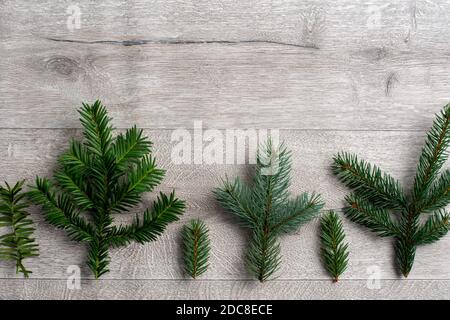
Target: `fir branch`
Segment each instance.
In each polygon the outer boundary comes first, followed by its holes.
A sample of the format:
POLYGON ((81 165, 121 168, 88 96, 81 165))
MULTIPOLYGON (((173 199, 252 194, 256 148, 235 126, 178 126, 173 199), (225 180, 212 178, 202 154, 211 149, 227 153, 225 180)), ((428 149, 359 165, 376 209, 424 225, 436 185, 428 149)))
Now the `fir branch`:
POLYGON ((343 229, 342 222, 334 211, 331 211, 321 218, 321 230, 322 252, 322 257, 327 271, 331 274, 334 282, 337 282, 340 275, 346 270, 348 263, 348 243, 345 242, 345 234, 343 229))
POLYGON ((25 278, 28 278, 31 271, 24 267, 23 260, 31 257, 38 256, 38 246, 33 237, 34 228, 33 223, 26 210, 29 207, 24 198, 26 194, 22 191, 24 181, 19 181, 12 188, 7 182, 4 187, 0 185, 0 227, 6 227, 10 231, 0 236, 0 259, 13 260, 16 264, 16 273, 22 273, 25 278))
POLYGON ((92 241, 89 242, 89 248, 87 260, 86 264, 92 271, 96 280, 106 273, 109 272, 108 266, 110 262, 110 259, 108 251, 108 247, 106 241, 104 241, 99 237, 94 237, 92 241))
POLYGON ((135 190, 130 190, 129 182, 125 180, 111 187, 112 193, 111 191, 109 205, 112 211, 119 213, 123 211, 127 211, 131 208, 135 206, 140 202, 141 198, 141 194, 133 191, 135 190))
POLYGON ((444 207, 450 204, 450 170, 445 170, 437 180, 432 186, 426 196, 422 199, 418 205, 420 211, 427 212, 432 212, 444 207))
POLYGON ((440 210, 434 214, 430 217, 428 219, 422 227, 417 231, 415 241, 417 245, 424 244, 429 244, 437 241, 441 238, 446 235, 450 228, 450 214, 444 211, 445 210, 440 210))
POLYGON ((414 200, 420 200, 424 196, 438 174, 439 171, 448 158, 448 154, 447 150, 450 143, 450 104, 447 104, 438 116, 437 115, 432 127, 428 133, 424 148, 422 150, 418 165, 414 183, 414 200))
POLYGON ((403 228, 404 230, 403 236, 398 238, 395 244, 395 250, 397 258, 399 268, 402 275, 407 278, 413 266, 416 250, 416 245, 413 241, 413 236, 411 236, 409 230, 414 229, 411 227, 403 228))
POLYGON ((128 178, 129 182, 128 191, 133 192, 140 194, 144 192, 148 192, 152 191, 154 187, 160 184, 165 174, 165 171, 160 169, 156 168, 156 164, 155 159, 148 155, 144 155, 137 165, 135 169, 128 173, 128 178))
POLYGON ((72 240, 88 242, 89 248, 87 264, 97 279, 107 272, 110 260, 109 251, 110 246, 124 246, 133 241, 143 243, 154 240, 163 233, 169 223, 178 220, 185 208, 185 203, 175 197, 174 191, 168 196, 161 193, 151 208, 145 211, 141 222, 138 216, 129 226, 113 226, 113 214, 126 211, 140 202, 142 193, 153 190, 155 186, 161 183, 164 175, 164 170, 157 168, 155 159, 151 155, 151 143, 143 134, 142 130, 133 127, 113 139, 111 120, 105 107, 97 100, 94 104, 84 104, 79 112, 83 130, 84 141, 72 140, 68 150, 59 159, 60 168, 56 171, 54 177, 58 184, 53 184, 47 179, 37 177, 35 185, 29 194, 32 201, 42 206, 45 217, 49 223, 67 231, 72 240), (84 215, 91 216, 88 223, 84 215))
POLYGON ((357 156, 346 153, 338 153, 334 160, 333 171, 338 178, 340 180, 355 192, 358 196, 371 202, 379 207, 391 209, 398 209, 405 208, 406 204, 406 198, 400 185, 399 182, 386 173, 382 173, 380 169, 362 160, 359 160, 357 156))
POLYGON ((324 205, 324 203, 318 194, 310 194, 304 193, 292 200, 289 200, 284 204, 280 206, 280 210, 274 213, 274 219, 270 224, 272 225, 271 230, 275 230, 280 232, 287 233, 295 232, 299 227, 313 219, 324 205))
POLYGON ((131 168, 131 171, 125 171, 125 181, 122 181, 122 184, 118 183, 111 187, 114 191, 110 198, 110 205, 112 210, 117 212, 126 211, 131 207, 135 206, 139 201, 142 193, 153 191, 154 187, 160 184, 165 174, 165 171, 156 167, 156 160, 149 155, 143 155, 140 160, 135 160, 135 166, 131 168))
POLYGON ((137 164, 142 157, 150 153, 152 144, 147 138, 143 136, 143 130, 134 126, 127 130, 125 134, 120 134, 118 135, 114 144, 112 147, 116 156, 116 164, 121 168, 125 168, 131 163, 137 164))
POLYGON ((392 220, 389 212, 385 209, 377 207, 369 202, 362 199, 355 194, 350 194, 345 199, 348 205, 349 206, 344 208, 344 212, 350 220, 365 226, 382 237, 394 236, 398 236, 400 232, 396 223, 392 220))
POLYGON ((88 185, 85 180, 83 176, 78 176, 75 174, 70 173, 66 171, 59 171, 55 173, 55 179, 58 183, 59 187, 67 194, 70 194, 74 204, 82 210, 90 209, 94 207, 94 203, 90 198, 88 194, 88 185))
POLYGON ((92 165, 93 160, 88 150, 85 145, 81 144, 79 141, 72 139, 70 142, 70 146, 68 151, 62 154, 59 160, 59 163, 64 165, 66 171, 77 176, 85 177, 89 176, 92 165))
POLYGON ((214 193, 216 198, 223 208, 238 218, 239 223, 243 226, 250 229, 252 233, 247 254, 247 264, 251 272, 261 281, 269 279, 277 270, 281 261, 278 237, 283 233, 294 232, 303 224, 315 217, 323 206, 323 203, 318 195, 309 195, 305 193, 291 201, 289 192, 291 165, 290 152, 282 145, 274 147, 270 139, 266 144, 259 147, 255 173, 252 186, 247 186, 238 177, 233 183, 226 179, 223 183, 222 187, 215 189, 214 193))
POLYGON ((36 177, 36 185, 32 186, 32 190, 28 192, 31 201, 41 206, 42 206, 45 219, 51 224, 61 229, 67 230, 72 240, 79 241, 91 241, 94 234, 94 228, 80 216, 70 198, 64 194, 60 194, 57 199, 48 179, 36 177))
POLYGON ((80 109, 79 113, 81 117, 80 120, 84 129, 83 133, 86 139, 85 144, 93 154, 100 156, 105 156, 108 152, 112 143, 112 134, 113 128, 110 124, 111 118, 108 117, 107 111, 98 99, 94 104, 91 105, 84 103, 82 108, 80 109))
POLYGON ((258 226, 253 230, 249 245, 247 256, 247 264, 250 270, 257 278, 261 282, 268 280, 279 268, 281 261, 281 255, 280 257, 281 248, 276 234, 268 231, 263 227, 258 226))
POLYGON ((209 260, 210 248, 209 231, 205 224, 199 219, 191 220, 191 221, 183 227, 182 232, 183 256, 185 272, 190 276, 195 279, 206 271, 209 265, 208 260, 209 260))
POLYGON ((450 144, 450 103, 443 108, 441 113, 437 115, 432 127, 427 136, 426 142, 419 160, 411 197, 405 197, 399 183, 389 176, 381 173, 378 168, 363 161, 358 160, 356 156, 345 153, 338 154, 334 159, 333 171, 341 181, 355 192, 345 199, 349 205, 345 210, 346 215, 352 220, 365 226, 382 236, 391 236, 395 238, 395 249, 400 272, 407 278, 413 266, 417 246, 434 242, 441 238, 449 231, 449 214, 442 210, 450 203, 450 170, 446 169, 439 177, 439 172, 448 158, 448 148, 450 144), (420 221, 422 213, 434 213, 423 225, 420 221))
POLYGON ((185 208, 185 203, 175 197, 175 193, 173 191, 168 198, 165 194, 160 193, 156 201, 153 202, 153 210, 145 210, 142 223, 138 216, 137 216, 131 225, 118 227, 112 226, 109 230, 107 238, 111 246, 116 247, 126 245, 133 241, 143 244, 147 242, 156 240, 158 236, 162 234, 169 223, 179 220, 179 216, 181 216, 185 208))
POLYGON ((236 178, 234 182, 231 182, 227 179, 222 181, 224 187, 215 189, 214 193, 217 200, 226 210, 237 217, 242 226, 252 228, 258 224, 258 220, 253 210, 251 190, 246 185, 242 183, 241 179, 236 178))

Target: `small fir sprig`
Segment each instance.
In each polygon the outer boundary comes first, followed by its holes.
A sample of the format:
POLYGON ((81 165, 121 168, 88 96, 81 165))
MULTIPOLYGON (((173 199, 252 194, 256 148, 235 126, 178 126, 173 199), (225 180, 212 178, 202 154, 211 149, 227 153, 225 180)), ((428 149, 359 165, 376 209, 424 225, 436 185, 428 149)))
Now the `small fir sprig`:
POLYGON ((33 223, 27 212, 28 205, 25 198, 26 193, 22 192, 24 181, 19 181, 12 188, 7 182, 4 186, 0 186, 0 227, 6 227, 10 231, 0 237, 0 259, 11 260, 15 261, 16 265, 16 273, 22 273, 25 278, 28 278, 31 271, 24 267, 23 260, 31 257, 38 256, 38 246, 33 237, 34 228, 33 223))
POLYGON ((99 100, 92 104, 84 104, 80 111, 80 120, 84 130, 84 141, 72 140, 69 148, 59 159, 59 168, 54 175, 55 184, 46 178, 36 177, 36 184, 30 194, 31 199, 37 204, 41 205, 47 222, 59 228, 65 229, 73 240, 87 243, 89 248, 87 264, 97 279, 109 270, 109 248, 128 245, 132 241, 143 243, 155 240, 166 228, 168 224, 179 219, 185 208, 185 202, 176 198, 174 191, 169 195, 161 193, 154 202, 152 208, 145 211, 142 219, 137 216, 131 224, 117 226, 113 224, 113 216, 127 211, 139 203, 143 193, 152 191, 163 179, 165 171, 157 167, 151 149, 152 144, 147 137, 143 136, 143 131, 133 127, 113 138, 113 128, 106 109, 99 100), (86 214, 91 219, 86 219, 86 214))
POLYGON ((251 230, 251 237, 247 254, 247 264, 250 270, 261 282, 270 278, 278 269, 281 261, 279 236, 285 233, 292 233, 316 216, 324 205, 318 194, 310 194, 304 193, 291 200, 289 189, 291 177, 291 154, 283 145, 274 146, 270 139, 266 144, 259 147, 257 155, 257 163, 252 185, 250 186, 244 183, 238 178, 232 182, 225 178, 222 186, 214 191, 216 198, 223 208, 238 218, 241 225, 251 230))
POLYGON ((330 211, 321 218, 321 230, 322 256, 325 267, 332 277, 334 282, 338 281, 340 275, 346 270, 348 263, 348 258, 349 254, 348 249, 348 243, 345 242, 345 234, 343 228, 342 222, 338 215, 334 211, 330 211))
POLYGON ((357 156, 346 153, 340 153, 334 157, 333 171, 340 180, 354 191, 346 197, 347 206, 344 213, 353 221, 365 226, 381 236, 395 237, 395 250, 400 271, 406 278, 412 269, 417 246, 434 242, 443 237, 450 228, 450 214, 445 208, 450 202, 450 169, 441 170, 448 157, 448 149, 450 142, 450 103, 443 108, 441 113, 437 115, 433 125, 429 132, 419 160, 411 196, 406 196, 399 182, 386 173, 382 173, 379 168, 357 158, 357 156), (421 223, 421 214, 427 215, 426 221, 421 223))
POLYGON ((206 271, 209 265, 210 247, 209 231, 204 222, 199 219, 191 220, 191 221, 183 227, 182 232, 183 256, 185 272, 190 276, 195 279, 206 271))

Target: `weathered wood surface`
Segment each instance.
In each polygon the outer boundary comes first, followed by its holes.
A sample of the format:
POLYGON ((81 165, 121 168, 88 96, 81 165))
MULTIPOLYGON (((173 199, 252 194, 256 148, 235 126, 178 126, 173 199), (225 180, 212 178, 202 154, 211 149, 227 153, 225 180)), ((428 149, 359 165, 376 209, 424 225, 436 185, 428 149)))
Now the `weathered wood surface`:
POLYGON ((383 280, 379 283, 380 288, 373 287, 370 283, 364 280, 343 281, 333 285, 328 281, 294 280, 275 280, 262 284, 252 281, 233 281, 189 280, 185 281, 175 280, 126 280, 122 281, 112 280, 90 280, 82 281, 80 290, 67 289, 67 282, 63 280, 0 280, 1 289, 0 294, 0 299, 107 299, 227 299, 231 297, 235 299, 345 299, 353 298, 366 299, 442 299, 444 294, 450 292, 450 281, 431 281, 411 280, 407 281, 383 280))
POLYGON ((78 127, 75 111, 81 101, 102 98, 122 128, 134 123, 147 128, 171 128, 190 125, 193 116, 214 128, 244 127, 270 127, 304 129, 419 129, 449 99, 447 73, 449 66, 447 21, 450 4, 443 2, 430 3, 426 1, 403 2, 393 5, 386 1, 341 1, 337 4, 315 2, 268 0, 242 4, 220 1, 152 1, 111 1, 101 5, 80 0, 81 22, 80 29, 69 30, 66 25, 68 17, 66 3, 15 1, 2 1, 0 9, 2 45, 0 63, 2 108, 1 127, 26 128, 57 128, 78 127))
MULTIPOLYGON (((316 191, 321 193, 329 208, 340 209, 346 191, 330 173, 331 156, 339 150, 353 151, 391 173, 409 188, 423 141, 435 113, 450 100, 448 73, 450 65, 449 1, 400 1, 395 4, 385 1, 301 1, 271 0, 232 2, 220 0, 208 1, 155 0, 149 1, 77 1, 81 11, 81 29, 69 30, 66 25, 70 3, 49 1, 0 0, 0 179, 9 181, 51 174, 57 157, 64 149, 69 138, 80 134, 76 110, 82 102, 100 98, 108 105, 116 127, 124 128, 136 123, 153 139, 159 163, 169 171, 160 189, 168 191, 175 187, 178 195, 188 201, 188 210, 180 222, 173 224, 157 242, 112 251, 111 272, 98 282, 92 281, 84 265, 86 250, 43 221, 38 208, 32 210, 42 255, 29 261, 33 279, 26 281, 17 278, 11 264, 0 262, 0 298, 169 298, 448 298, 450 275, 450 238, 419 248, 410 280, 400 280, 395 271, 392 243, 389 239, 381 239, 344 220, 351 247, 351 263, 340 284, 332 285, 322 267, 318 254, 318 220, 302 228, 297 233, 282 238, 283 263, 277 280, 261 285, 251 281, 243 263, 247 233, 217 206, 210 192, 224 175, 245 175, 250 167, 243 165, 176 165, 170 159, 172 130, 182 127, 192 129, 194 120, 202 120, 204 128, 278 128, 294 155, 292 192, 316 191), (180 268, 179 229, 191 217, 202 217, 210 227, 213 247, 212 266, 199 282, 185 280, 180 268), (68 265, 82 265, 83 289, 73 291, 66 288, 68 265), (369 289, 366 282, 376 269, 382 279, 380 289, 369 289)), ((118 217, 124 223, 131 214, 118 217)))

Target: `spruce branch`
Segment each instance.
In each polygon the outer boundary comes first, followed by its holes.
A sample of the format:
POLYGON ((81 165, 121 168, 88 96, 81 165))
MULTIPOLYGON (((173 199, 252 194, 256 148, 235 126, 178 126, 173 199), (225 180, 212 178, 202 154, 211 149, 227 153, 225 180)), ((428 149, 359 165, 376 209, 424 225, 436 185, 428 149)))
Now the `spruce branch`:
POLYGON ((247 262, 249 269, 257 278, 261 282, 269 280, 272 275, 278 270, 281 263, 281 248, 278 239, 278 235, 272 232, 267 231, 263 226, 257 226, 253 231, 250 240, 247 255, 247 262))
POLYGON ((303 193, 295 198, 294 200, 289 200, 284 204, 280 205, 280 210, 274 210, 273 218, 271 216, 271 230, 284 233, 290 233, 294 232, 302 225, 314 218, 323 206, 319 195, 314 193, 310 195, 303 193))
POLYGON ((143 244, 147 242, 156 240, 164 231, 170 223, 178 220, 180 215, 183 211, 185 206, 183 202, 177 199, 174 192, 173 192, 168 196, 162 193, 159 194, 156 201, 153 202, 153 210, 146 209, 142 220, 137 216, 131 225, 117 227, 113 225, 109 230, 108 235, 109 243, 115 247, 126 245, 133 241, 143 244))
POLYGON ((361 198, 373 203, 379 207, 391 209, 400 209, 406 207, 406 198, 400 185, 399 182, 386 173, 382 173, 379 168, 368 163, 363 160, 359 160, 357 156, 346 153, 339 153, 334 159, 333 171, 340 180, 350 188, 361 198))
POLYGON ((224 180, 221 187, 215 189, 214 194, 218 201, 225 210, 234 215, 242 226, 251 230, 251 236, 247 253, 247 264, 250 270, 261 282, 269 279, 278 269, 281 261, 280 252, 280 245, 278 239, 281 234, 294 232, 302 225, 308 222, 317 215, 324 204, 319 195, 305 193, 291 200, 288 189, 290 185, 291 159, 290 152, 282 145, 275 147, 270 139, 265 145, 260 145, 258 149, 256 167, 252 185, 246 185, 238 177, 234 181, 224 180))
POLYGON ((125 170, 130 163, 139 163, 142 154, 149 154, 151 151, 152 143, 143 136, 143 131, 136 128, 138 127, 134 126, 127 130, 125 134, 119 134, 113 146, 114 152, 116 155, 116 165, 125 170))
POLYGON ((429 244, 437 241, 441 238, 446 235, 450 228, 450 214, 443 210, 439 210, 439 211, 430 216, 423 226, 417 231, 415 241, 418 244, 429 244))
POLYGON ((426 196, 421 201, 419 205, 420 209, 424 212, 432 212, 444 207, 450 204, 450 170, 446 169, 440 176, 436 181, 430 188, 426 196))
POLYGON ((195 279, 206 271, 209 265, 208 261, 210 253, 210 248, 209 231, 204 222, 199 219, 192 220, 182 228, 182 233, 183 256, 184 264, 184 271, 190 276, 195 279))
POLYGON ((414 184, 414 190, 413 194, 415 201, 421 201, 426 194, 426 192, 435 180, 441 168, 448 158, 448 149, 450 142, 450 103, 444 107, 441 113, 437 115, 432 127, 428 133, 427 138, 420 157, 416 173, 414 184))
POLYGON ((16 265, 16 273, 22 273, 25 278, 28 278, 31 271, 24 267, 23 260, 34 256, 38 256, 38 247, 33 236, 34 229, 33 222, 30 218, 26 210, 29 207, 25 200, 26 193, 22 192, 24 181, 19 181, 12 188, 7 182, 4 186, 0 186, 0 227, 6 227, 10 231, 0 236, 0 259, 11 260, 15 261, 16 265))
POLYGON ((383 237, 400 235, 399 234, 398 226, 392 219, 389 211, 383 208, 379 208, 355 194, 350 194, 345 199, 348 205, 348 206, 344 208, 344 212, 350 220, 367 227, 372 231, 383 237))
POLYGON ((396 241, 395 248, 400 272, 407 277, 413 266, 416 248, 419 245, 435 242, 444 236, 450 228, 449 215, 445 208, 450 202, 450 170, 446 169, 439 174, 448 157, 448 148, 450 144, 450 104, 447 104, 437 116, 429 132, 419 160, 412 193, 410 197, 405 196, 399 183, 376 167, 369 164, 348 153, 340 153, 334 157, 333 171, 339 179, 355 193, 346 197, 347 206, 344 211, 351 220, 367 227, 381 236, 389 236, 394 237, 396 241), (426 222, 422 223, 420 218, 423 213, 432 214, 426 222))
POLYGON ((66 229, 72 240, 79 241, 91 241, 94 230, 93 226, 82 217, 79 214, 71 200, 68 196, 62 193, 56 196, 50 181, 44 178, 36 177, 35 187, 29 192, 30 199, 35 203, 39 205, 43 208, 45 215, 45 219, 51 224, 61 229, 66 229))
POLYGON ((333 282, 337 282, 341 274, 346 270, 348 263, 348 258, 349 254, 348 249, 348 243, 345 242, 345 234, 343 228, 342 222, 339 217, 334 211, 331 211, 321 218, 321 231, 322 253, 323 261, 327 270, 333 278, 333 282))
POLYGON ((72 140, 67 151, 58 160, 59 166, 54 175, 54 183, 47 179, 38 177, 29 194, 31 200, 42 207, 45 218, 50 224, 67 231, 71 239, 88 243, 87 264, 97 279, 107 272, 110 260, 109 247, 125 246, 133 241, 143 243, 156 240, 171 222, 177 221, 185 208, 185 202, 176 198, 173 191, 169 196, 160 193, 152 208, 145 211, 142 220, 137 216, 130 225, 113 225, 115 213, 125 212, 140 202, 143 193, 152 191, 163 179, 165 171, 157 168, 155 159, 150 152, 152 144, 139 128, 133 127, 113 138, 113 127, 106 109, 99 100, 92 104, 84 104, 79 112, 83 130, 84 141, 72 140))
POLYGON ((253 195, 251 189, 241 181, 242 180, 238 176, 232 183, 227 178, 222 181, 223 185, 221 189, 216 189, 214 193, 217 200, 223 207, 223 208, 237 217, 240 224, 245 227, 252 228, 258 225, 258 219, 254 212, 252 200, 253 195))

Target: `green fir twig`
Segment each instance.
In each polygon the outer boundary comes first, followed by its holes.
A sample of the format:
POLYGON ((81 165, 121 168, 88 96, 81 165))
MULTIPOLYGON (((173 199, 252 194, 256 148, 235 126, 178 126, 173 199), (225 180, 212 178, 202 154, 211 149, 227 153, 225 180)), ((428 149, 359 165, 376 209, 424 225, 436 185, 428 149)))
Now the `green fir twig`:
POLYGON ((333 282, 337 282, 341 274, 346 270, 348 263, 348 258, 349 254, 348 249, 348 243, 345 242, 345 234, 343 228, 342 222, 339 217, 334 211, 330 211, 321 218, 321 235, 322 249, 321 247, 323 261, 326 269, 333 278, 333 282))
POLYGON ((235 216, 243 227, 250 229, 251 235, 247 256, 247 264, 251 272, 262 282, 269 279, 278 269, 281 261, 280 246, 278 238, 282 234, 295 232, 302 225, 306 223, 316 216, 324 205, 319 195, 303 193, 295 198, 291 199, 288 189, 290 185, 291 163, 291 154, 283 145, 274 146, 270 139, 266 144, 259 147, 255 172, 252 185, 247 185, 238 178, 231 182, 225 178, 222 186, 214 191, 216 198, 223 208, 235 216))
POLYGON ((54 183, 45 178, 37 177, 30 196, 35 203, 42 206, 45 217, 50 224, 67 231, 71 239, 87 243, 89 250, 87 260, 87 264, 97 279, 109 270, 109 248, 128 245, 132 241, 142 243, 153 241, 164 232, 168 224, 179 219, 185 208, 185 202, 176 198, 174 191, 168 195, 160 193, 152 207, 144 211, 142 219, 138 215, 131 224, 117 226, 113 224, 115 214, 126 212, 139 203, 143 193, 152 191, 162 180, 165 174, 164 170, 157 168, 151 149, 152 144, 142 131, 134 126, 113 138, 113 128, 106 109, 99 100, 92 104, 84 104, 80 111, 80 120, 83 127, 84 141, 72 139, 69 148, 59 159, 59 167, 54 176, 54 183))
POLYGON ((441 170, 448 157, 448 148, 450 144, 450 104, 447 104, 437 116, 428 135, 419 160, 411 195, 406 195, 399 182, 387 174, 381 172, 379 168, 359 159, 356 155, 345 153, 339 153, 334 158, 333 170, 337 177, 354 192, 346 197, 347 206, 344 212, 351 220, 365 226, 381 236, 389 236, 395 238, 395 245, 397 260, 400 272, 404 277, 408 276, 413 266, 417 246, 434 242, 443 237, 450 228, 450 214, 445 208, 450 202, 450 169, 441 170), (421 215, 426 215, 425 223, 421 221, 421 215))
POLYGON ((210 246, 209 231, 204 222, 199 219, 192 220, 182 228, 182 233, 183 254, 184 262, 184 271, 190 276, 195 279, 206 271, 209 265, 210 246))
POLYGON ((6 227, 10 231, 0 237, 0 259, 11 260, 15 261, 16 265, 16 273, 22 273, 26 279, 32 272, 24 266, 23 260, 31 257, 38 256, 38 246, 33 237, 34 228, 33 223, 26 210, 28 205, 25 199, 26 193, 22 192, 24 181, 19 181, 12 188, 7 182, 4 186, 0 186, 0 227, 6 227))

